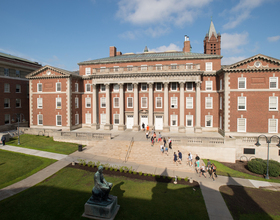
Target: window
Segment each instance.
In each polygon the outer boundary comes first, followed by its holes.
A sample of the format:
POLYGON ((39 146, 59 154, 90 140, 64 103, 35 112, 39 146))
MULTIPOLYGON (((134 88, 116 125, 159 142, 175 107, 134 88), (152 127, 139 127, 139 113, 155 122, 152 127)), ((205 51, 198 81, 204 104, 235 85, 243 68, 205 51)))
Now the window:
POLYGON ((127 67, 127 71, 132 71, 133 69, 133 65, 128 65, 127 67))
POLYGON ((238 118, 237 121, 237 132, 246 132, 246 118, 238 118))
POLYGON ((119 114, 114 114, 114 124, 117 125, 119 124, 119 114))
POLYGON ((4 76, 9 76, 9 69, 8 68, 4 68, 4 76))
POLYGON ((20 70, 16 70, 16 77, 20 77, 20 70))
POLYGON ((106 97, 101 97, 100 100, 101 108, 106 108, 106 97))
POLYGON ((114 66, 114 72, 118 72, 119 70, 119 66, 114 66))
POLYGON ((127 86, 127 91, 133 91, 133 88, 132 83, 128 83, 127 86))
POLYGON ((90 84, 86 84, 86 92, 91 92, 91 85, 90 84))
POLYGON ((9 98, 5 98, 4 101, 4 108, 10 108, 10 99, 9 98))
POLYGON ((119 92, 119 85, 118 84, 114 84, 113 87, 113 91, 115 92, 119 92))
POLYGON ((222 116, 220 116, 220 124, 219 128, 222 129, 222 116))
POLYGON ((206 65, 205 69, 207 70, 205 71, 212 71, 212 62, 206 62, 206 64, 204 65, 206 65))
POLYGON ((186 126, 189 127, 193 127, 193 115, 186 115, 186 126))
POLYGON ((43 115, 42 114, 38 114, 37 117, 37 124, 39 125, 43 125, 43 115))
POLYGON ((278 119, 268 119, 268 133, 278 133, 278 119))
POLYGON ((78 92, 79 91, 79 87, 78 83, 75 83, 75 92, 78 92))
POLYGON ((43 101, 42 98, 37 98, 37 107, 38 109, 42 109, 43 105, 43 101))
POLYGON ((205 109, 212 109, 213 108, 213 104, 212 106, 213 102, 213 97, 205 97, 205 109))
POLYGON ((193 69, 193 64, 191 63, 187 63, 186 65, 186 69, 193 69))
POLYGON ((128 97, 127 100, 127 108, 133 108, 133 98, 132 97, 128 97))
POLYGON ((220 79, 220 90, 222 90, 222 79, 220 79))
POLYGON ((277 89, 278 87, 278 77, 269 77, 269 88, 272 89, 277 89))
POLYGON ((246 110, 246 97, 238 97, 238 110, 246 110))
POLYGON ((269 110, 272 111, 277 111, 278 109, 278 97, 277 97, 271 96, 273 97, 269 97, 269 110))
POLYGON ((171 115, 171 126, 177 126, 177 115, 171 115))
POLYGON ((177 69, 177 64, 171 64, 171 69, 177 69))
POLYGON ((106 67, 100 67, 100 72, 105 72, 106 67))
POLYGON ((10 115, 9 114, 5 114, 5 124, 10 124, 10 115))
POLYGON ((91 73, 91 68, 85 68, 85 73, 86 75, 90 75, 91 73))
POLYGON ((192 91, 193 89, 193 83, 192 82, 188 82, 187 81, 186 86, 187 91, 192 91))
POLYGON ((246 78, 242 77, 239 77, 238 80, 238 89, 246 89, 246 78))
POLYGON ((156 91, 162 91, 162 83, 156 83, 156 91))
POLYGON ((37 92, 42 92, 42 83, 38 83, 37 86, 37 92))
POLYGON ((171 97, 171 107, 172 109, 177 108, 177 97, 171 97))
POLYGON ((62 83, 58 82, 56 84, 56 90, 57 92, 61 92, 61 84, 62 83))
POLYGON ((91 106, 91 98, 90 97, 86 97, 86 108, 90 108, 91 106))
POLYGON ((212 81, 206 81, 205 88, 206 91, 212 91, 212 87, 213 83, 212 81))
POLYGON ((177 91, 177 83, 176 82, 172 82, 171 85, 171 91, 177 91))
POLYGON ((141 97, 141 108, 147 108, 147 97, 141 97))
POLYGON ((147 84, 145 83, 141 83, 141 91, 147 91, 147 84))
POLYGON ((75 114, 75 125, 79 124, 79 114, 75 114))
POLYGON ((141 69, 142 71, 146 71, 147 69, 147 65, 141 65, 141 69))
POLYGON ((106 90, 106 88, 104 84, 101 84, 100 86, 100 90, 101 92, 105 92, 106 90))
POLYGON ((56 125, 58 126, 62 126, 62 116, 60 115, 56 115, 56 125))
POLYGON ((57 109, 61 109, 62 103, 61 102, 61 98, 59 97, 57 98, 56 99, 56 107, 57 109))
POLYGON ((79 108, 79 98, 77 97, 75 97, 75 108, 79 108))
POLYGON ((156 97, 156 108, 162 108, 162 97, 156 97))
POLYGON ((85 116, 86 120, 86 124, 91 124, 91 114, 90 113, 86 113, 85 116))
POLYGON ((16 85, 16 93, 21 93, 21 85, 17 84, 16 85))
POLYGON ((106 124, 106 114, 101 114, 100 117, 101 121, 99 122, 102 124, 106 124))
POLYGON ((162 64, 156 64, 156 70, 162 70, 162 64))
POLYGON ((206 115, 205 118, 205 127, 212 127, 213 125, 212 126, 213 120, 213 116, 211 115, 206 115))
POLYGON ((193 109, 193 97, 186 97, 186 108, 189 109, 193 109))
POLYGON ((114 99, 114 108, 119 108, 119 97, 114 97, 113 101, 114 99))
POLYGON ((222 97, 220 97, 220 110, 222 110, 222 97))
POLYGON ((6 83, 4 83, 4 93, 9 93, 10 91, 10 84, 6 83))

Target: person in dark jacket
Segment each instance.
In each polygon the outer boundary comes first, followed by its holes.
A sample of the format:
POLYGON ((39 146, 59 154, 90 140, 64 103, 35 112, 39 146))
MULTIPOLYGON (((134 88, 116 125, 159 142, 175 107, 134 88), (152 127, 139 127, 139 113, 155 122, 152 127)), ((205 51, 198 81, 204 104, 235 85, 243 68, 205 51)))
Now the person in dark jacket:
POLYGON ((6 137, 3 135, 1 139, 3 146, 5 146, 6 137))

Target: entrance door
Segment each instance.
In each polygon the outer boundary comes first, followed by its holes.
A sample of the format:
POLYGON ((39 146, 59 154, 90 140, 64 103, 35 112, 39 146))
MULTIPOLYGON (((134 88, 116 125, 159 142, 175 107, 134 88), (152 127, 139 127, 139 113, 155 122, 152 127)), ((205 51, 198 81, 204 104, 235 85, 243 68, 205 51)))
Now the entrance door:
POLYGON ((155 130, 163 130, 163 116, 155 116, 155 130))
POLYGON ((134 122, 133 115, 127 115, 126 120, 126 125, 127 129, 132 129, 134 122))
POLYGON ((142 130, 142 125, 144 122, 145 126, 145 130, 148 124, 148 116, 147 115, 143 115, 141 116, 140 125, 140 126, 142 130))

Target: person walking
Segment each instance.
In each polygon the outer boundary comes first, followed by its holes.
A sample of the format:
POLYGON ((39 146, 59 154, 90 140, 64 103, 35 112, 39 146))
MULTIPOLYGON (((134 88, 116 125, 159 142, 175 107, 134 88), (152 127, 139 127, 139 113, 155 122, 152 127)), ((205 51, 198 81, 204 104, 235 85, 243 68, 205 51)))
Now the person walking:
POLYGON ((173 163, 177 163, 176 164, 178 167, 177 156, 176 151, 175 153, 174 151, 174 156, 173 163))
POLYGON ((168 138, 169 140, 168 139, 169 147, 171 150, 172 148, 172 141, 170 137, 168 138))
POLYGON ((168 157, 168 148, 166 144, 165 149, 166 154, 168 157))
POLYGON ((163 156, 164 153, 164 145, 160 145, 160 149, 162 153, 163 156))
POLYGON ((179 157, 178 161, 181 165, 182 159, 182 154, 178 149, 178 157, 179 157))
POLYGON ((206 178, 206 176, 205 171, 206 173, 205 168, 204 166, 201 166, 200 175, 199 176, 200 178, 202 174, 205 178, 206 178))
POLYGON ((196 168, 195 169, 197 173, 200 171, 200 161, 198 160, 196 160, 196 168))
POLYGON ((1 139, 3 147, 4 146, 5 146, 6 137, 3 135, 1 139))
POLYGON ((153 148, 154 144, 154 136, 152 134, 151 141, 151 145, 153 148))
POLYGON ((145 125, 143 121, 142 126, 142 130, 145 131, 145 125))
POLYGON ((149 125, 148 126, 147 124, 146 129, 149 133, 149 125))
POLYGON ((191 151, 188 155, 188 160, 189 166, 193 166, 192 161, 192 156, 191 151))
POLYGON ((212 168, 211 179, 212 177, 214 182, 217 177, 216 171, 216 167, 214 163, 212 163, 212 167, 210 168, 212 168))
POLYGON ((160 132, 159 133, 158 141, 160 141, 158 142, 162 141, 162 136, 160 132))
POLYGON ((166 138, 164 137, 163 139, 164 147, 166 147, 166 138))
POLYGON ((155 142, 157 142, 156 133, 156 132, 153 133, 154 141, 155 142))

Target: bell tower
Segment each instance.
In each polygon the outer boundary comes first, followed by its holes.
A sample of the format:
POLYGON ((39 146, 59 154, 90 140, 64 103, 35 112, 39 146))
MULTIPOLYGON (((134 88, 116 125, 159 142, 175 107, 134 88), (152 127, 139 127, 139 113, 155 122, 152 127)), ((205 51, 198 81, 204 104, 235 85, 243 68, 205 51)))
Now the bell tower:
POLYGON ((220 33, 217 34, 211 17, 211 21, 209 30, 204 39, 204 54, 214 54, 221 55, 221 37, 220 33))

